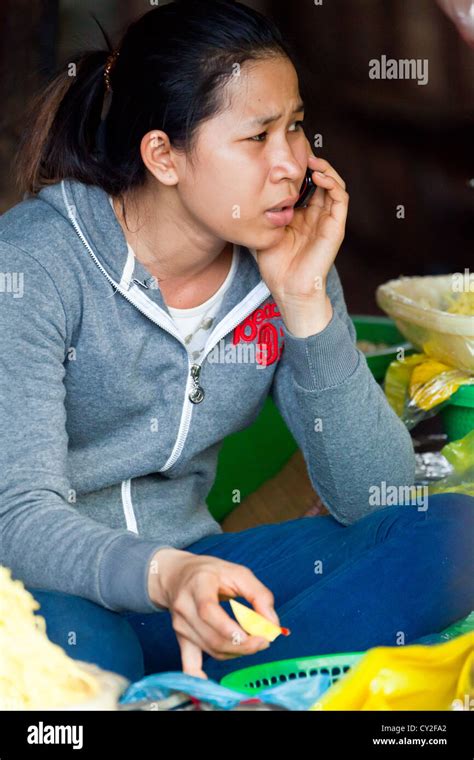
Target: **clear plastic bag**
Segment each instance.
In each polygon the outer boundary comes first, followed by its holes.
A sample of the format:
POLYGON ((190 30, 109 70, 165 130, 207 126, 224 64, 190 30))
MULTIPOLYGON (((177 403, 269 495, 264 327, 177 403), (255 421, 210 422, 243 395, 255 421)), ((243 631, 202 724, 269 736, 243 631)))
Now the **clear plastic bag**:
POLYGON ((376 302, 391 317, 402 334, 418 349, 433 359, 465 372, 474 374, 474 313, 470 314, 469 303, 474 304, 474 284, 471 280, 465 281, 465 275, 457 273, 451 275, 416 277, 404 277, 389 281, 376 289, 376 302))

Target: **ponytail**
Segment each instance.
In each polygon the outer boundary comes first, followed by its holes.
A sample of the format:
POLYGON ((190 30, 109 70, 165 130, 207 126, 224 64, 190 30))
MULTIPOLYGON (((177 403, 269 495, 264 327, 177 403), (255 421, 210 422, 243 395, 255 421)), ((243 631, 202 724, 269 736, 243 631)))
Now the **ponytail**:
POLYGON ((67 66, 69 71, 58 74, 31 103, 26 114, 27 129, 22 134, 15 162, 15 180, 20 193, 37 193, 41 187, 55 183, 66 177, 73 177, 82 182, 99 185, 109 182, 112 190, 111 176, 105 177, 98 154, 96 139, 105 91, 104 70, 109 51, 95 51, 83 54, 67 66))

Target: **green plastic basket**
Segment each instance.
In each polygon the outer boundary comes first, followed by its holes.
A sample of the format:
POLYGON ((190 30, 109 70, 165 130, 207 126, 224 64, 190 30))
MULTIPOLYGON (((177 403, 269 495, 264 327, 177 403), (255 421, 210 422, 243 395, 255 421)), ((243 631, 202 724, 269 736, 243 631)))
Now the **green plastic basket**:
MULTIPOLYGON (((330 675, 330 686, 337 681, 370 650, 360 652, 342 653, 301 658, 294 658, 257 665, 238 670, 224 676, 220 681, 221 685, 249 694, 255 694, 269 687, 292 680, 324 674, 330 675)), ((474 631, 474 610, 465 617, 458 620, 439 632, 440 643, 474 631)))
POLYGON ((302 658, 295 658, 257 665, 238 670, 224 676, 220 681, 221 685, 250 695, 255 694, 269 687, 293 680, 325 674, 330 676, 331 685, 341 678, 350 668, 364 656, 365 652, 352 652, 302 658))
POLYGON ((461 439, 474 429, 474 385, 460 387, 456 393, 445 403, 440 411, 443 427, 449 442, 461 439))

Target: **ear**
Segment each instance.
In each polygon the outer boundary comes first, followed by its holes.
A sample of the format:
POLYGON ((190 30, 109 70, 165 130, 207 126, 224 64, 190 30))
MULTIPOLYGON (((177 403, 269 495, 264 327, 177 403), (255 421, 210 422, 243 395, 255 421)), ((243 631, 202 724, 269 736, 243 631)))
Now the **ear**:
POLYGON ((143 136, 140 145, 140 151, 143 162, 151 173, 162 183, 170 186, 178 183, 177 168, 174 161, 168 136, 163 130, 152 130, 143 136))

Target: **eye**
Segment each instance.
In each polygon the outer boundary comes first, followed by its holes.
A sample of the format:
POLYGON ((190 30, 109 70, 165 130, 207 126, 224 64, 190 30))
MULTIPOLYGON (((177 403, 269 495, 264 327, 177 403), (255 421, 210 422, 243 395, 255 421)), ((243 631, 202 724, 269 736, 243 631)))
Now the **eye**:
POLYGON ((257 142, 261 142, 262 141, 257 138, 259 138, 266 135, 267 133, 265 132, 263 132, 259 134, 246 139, 257 142))
POLYGON ((299 121, 295 121, 294 124, 297 125, 297 129, 293 131, 297 131, 302 130, 302 128, 304 124, 304 120, 297 120, 299 121))
MULTIPOLYGON (((257 142, 263 142, 263 140, 258 139, 266 136, 267 132, 266 131, 246 139, 257 142)), ((298 120, 292 123, 296 125, 296 129, 290 131, 301 131, 304 124, 304 120, 298 120)))

